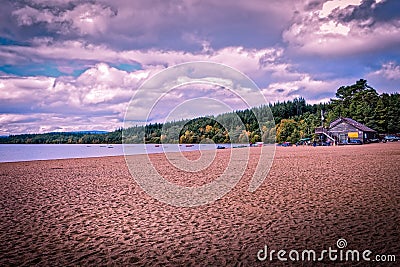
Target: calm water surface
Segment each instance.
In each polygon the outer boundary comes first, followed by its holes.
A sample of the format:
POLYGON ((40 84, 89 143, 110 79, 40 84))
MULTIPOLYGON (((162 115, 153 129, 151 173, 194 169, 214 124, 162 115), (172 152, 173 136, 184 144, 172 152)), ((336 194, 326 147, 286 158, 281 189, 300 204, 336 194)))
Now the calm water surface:
MULTIPOLYGON (((172 152, 202 150, 211 150, 216 148, 216 144, 196 144, 188 146, 187 145, 169 144, 160 145, 148 144, 139 144, 125 145, 125 149, 122 144, 111 145, 64 144, 0 144, 0 162, 12 162, 38 160, 60 159, 71 158, 85 158, 92 157, 113 156, 124 155, 124 151, 130 155, 152 153, 172 152)), ((230 144, 222 145, 228 148, 230 144)))

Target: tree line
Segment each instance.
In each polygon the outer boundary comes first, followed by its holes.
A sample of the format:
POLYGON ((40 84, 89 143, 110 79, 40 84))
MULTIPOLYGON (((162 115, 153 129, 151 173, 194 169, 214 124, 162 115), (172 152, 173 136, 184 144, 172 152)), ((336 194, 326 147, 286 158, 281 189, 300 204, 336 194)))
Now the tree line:
POLYGON ((287 102, 282 105, 278 105, 278 110, 274 109, 272 111, 276 119, 276 126, 277 132, 276 136, 277 142, 281 142, 288 141, 293 143, 298 141, 302 138, 314 138, 313 133, 316 127, 323 126, 328 128, 331 122, 341 117, 346 117, 351 118, 375 130, 381 134, 393 134, 400 133, 400 95, 396 93, 391 94, 383 93, 379 95, 375 89, 368 85, 366 80, 360 78, 355 84, 338 88, 334 98, 327 103, 323 103, 314 105, 308 105, 301 99, 287 102))
POLYGON ((338 88, 335 97, 327 103, 307 104, 304 98, 299 98, 289 101, 278 102, 258 107, 226 113, 220 115, 163 123, 157 123, 123 129, 118 129, 112 132, 98 134, 88 133, 55 133, 12 135, 0 139, 0 143, 73 144, 117 144, 123 141, 127 143, 196 143, 212 141, 216 143, 250 143, 261 142, 270 143, 290 141, 294 143, 303 138, 313 138, 315 128, 322 125, 326 127, 334 120, 340 117, 349 117, 381 133, 400 133, 400 97, 398 93, 390 94, 384 93, 379 95, 375 89, 368 85, 366 80, 360 79, 355 84, 338 88))
POLYGON ((112 132, 99 133, 89 132, 54 132, 39 134, 28 134, 12 135, 5 137, 0 137, 0 143, 7 144, 5 143, 16 144, 116 144, 121 143, 121 139, 122 127, 112 132))

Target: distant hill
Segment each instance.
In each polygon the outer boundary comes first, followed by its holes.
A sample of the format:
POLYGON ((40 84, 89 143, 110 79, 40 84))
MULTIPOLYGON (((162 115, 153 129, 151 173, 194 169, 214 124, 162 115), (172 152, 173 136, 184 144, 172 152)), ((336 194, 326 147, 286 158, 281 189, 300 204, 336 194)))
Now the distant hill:
MULTIPOLYGON (((109 133, 109 131, 97 130, 84 130, 82 131, 63 132, 66 133, 70 133, 85 134, 104 134, 109 133)), ((54 133, 58 133, 56 132, 51 132, 54 133)))

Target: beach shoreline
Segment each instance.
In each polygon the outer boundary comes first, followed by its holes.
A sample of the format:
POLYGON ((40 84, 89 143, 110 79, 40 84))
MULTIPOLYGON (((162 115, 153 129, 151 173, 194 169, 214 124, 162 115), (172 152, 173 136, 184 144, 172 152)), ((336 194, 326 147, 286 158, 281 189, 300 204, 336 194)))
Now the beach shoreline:
MULTIPOLYGON (((276 258, 271 262, 257 260, 257 253, 267 245, 272 249, 310 249, 321 250, 336 246, 336 241, 341 238, 347 239, 348 248, 362 251, 368 249, 377 254, 399 254, 400 242, 399 230, 400 178, 397 163, 400 159, 400 143, 395 143, 332 147, 277 147, 272 167, 263 184, 253 193, 248 192, 248 185, 257 163, 261 148, 251 148, 250 159, 245 174, 232 191, 213 203, 193 208, 175 207, 158 201, 144 192, 129 172, 123 155, 97 158, 69 159, 0 163, 0 226, 0 241, 2 245, 0 256, 0 265, 168 265, 172 266, 181 265, 282 265, 276 258)), ((159 171, 171 182, 181 185, 201 185, 215 180, 226 165, 230 149, 216 151, 215 161, 203 172, 188 175, 177 168, 171 168, 162 153, 149 155, 159 171)), ((185 152, 185 157, 194 160, 200 156, 194 152, 185 152)), ((134 155, 137 160, 148 155, 134 155)), ((322 263, 333 263, 325 258, 322 263)))

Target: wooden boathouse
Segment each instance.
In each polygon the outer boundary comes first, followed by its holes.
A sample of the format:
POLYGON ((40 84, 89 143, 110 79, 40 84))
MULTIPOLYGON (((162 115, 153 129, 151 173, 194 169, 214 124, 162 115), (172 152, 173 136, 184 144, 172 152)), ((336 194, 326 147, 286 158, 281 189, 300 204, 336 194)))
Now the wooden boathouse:
POLYGON ((378 135, 376 131, 350 118, 342 118, 342 117, 332 122, 331 121, 329 128, 327 129, 323 127, 316 127, 315 134, 319 135, 321 139, 329 139, 336 144, 341 144, 362 143, 360 144, 368 143, 368 140, 372 139, 377 138, 378 135))

